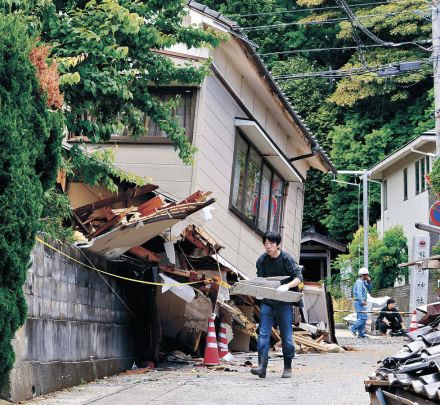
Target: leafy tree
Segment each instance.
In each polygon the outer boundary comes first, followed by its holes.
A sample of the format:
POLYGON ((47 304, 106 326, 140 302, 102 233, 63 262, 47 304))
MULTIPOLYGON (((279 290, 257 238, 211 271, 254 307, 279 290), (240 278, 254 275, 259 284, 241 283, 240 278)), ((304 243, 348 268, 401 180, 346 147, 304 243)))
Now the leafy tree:
MULTIPOLYGON (((182 21, 185 15, 185 3, 179 0, 156 0, 147 2, 132 0, 0 0, 0 167, 0 228, 0 384, 4 382, 15 359, 10 342, 26 315, 26 307, 22 291, 36 231, 42 229, 56 234, 67 219, 68 206, 66 198, 52 187, 60 162, 61 140, 64 124, 69 132, 86 137, 93 142, 108 141, 111 135, 125 128, 134 138, 144 133, 143 114, 147 114, 172 140, 182 160, 186 163, 191 163, 194 150, 173 112, 179 100, 161 101, 150 94, 150 87, 177 82, 184 85, 200 83, 208 72, 209 63, 176 65, 160 50, 182 43, 188 47, 217 46, 223 38, 216 34, 193 26, 183 26, 182 21), (67 106, 62 113, 53 111, 64 103, 67 106), (61 96, 58 82, 63 92, 61 96)), ((81 164, 88 181, 101 181, 114 188, 112 177, 126 176, 111 169, 108 156, 100 155, 98 164, 94 159, 86 159, 75 149, 72 158, 73 166, 81 164)), ((57 236, 70 237, 68 231, 57 236)))
POLYGON ((59 159, 62 133, 62 118, 59 112, 49 112, 47 104, 47 99, 37 78, 37 72, 29 57, 36 40, 28 36, 26 23, 18 15, 0 15, 0 108, 0 260, 0 384, 4 383, 14 362, 14 353, 10 343, 16 330, 25 320, 27 309, 22 290, 30 260, 30 255, 42 208, 42 200, 43 192, 48 189, 54 180, 59 159))
POLYGON ((181 25, 185 13, 183 1, 177 0, 142 2, 127 0, 93 1, 86 2, 58 1, 48 5, 41 14, 43 23, 42 39, 53 47, 53 56, 59 61, 61 73, 61 87, 64 93, 65 101, 69 107, 65 112, 68 132, 84 136, 94 142, 108 141, 113 134, 120 133, 125 127, 134 138, 145 134, 143 115, 148 115, 173 142, 182 160, 190 164, 194 150, 173 112, 180 100, 161 101, 150 93, 150 88, 175 82, 190 85, 200 83, 208 72, 209 61, 201 65, 188 63, 178 66, 167 56, 159 52, 176 44, 182 44, 188 47, 217 46, 221 38, 212 32, 181 25))
MULTIPOLYGON (((408 275, 408 268, 399 268, 397 264, 408 261, 407 242, 402 227, 398 226, 385 231, 382 239, 379 238, 376 226, 370 226, 368 243, 369 251, 369 269, 374 288, 377 289, 392 287, 396 280, 400 280, 408 275)), ((353 240, 348 246, 348 254, 339 255, 333 263, 334 268, 341 270, 350 265, 352 269, 352 274, 356 275, 360 267, 363 267, 363 227, 359 227, 353 236, 353 240)))

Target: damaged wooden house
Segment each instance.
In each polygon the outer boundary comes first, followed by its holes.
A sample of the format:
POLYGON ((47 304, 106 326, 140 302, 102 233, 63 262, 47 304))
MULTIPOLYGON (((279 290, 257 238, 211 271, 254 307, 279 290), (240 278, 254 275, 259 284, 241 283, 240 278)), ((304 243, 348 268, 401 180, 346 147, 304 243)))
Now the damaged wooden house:
MULTIPOLYGON (((300 252, 304 186, 308 170, 313 167, 324 172, 336 172, 333 164, 283 94, 258 55, 254 45, 234 22, 197 2, 189 1, 186 22, 217 31, 229 37, 217 49, 188 49, 178 46, 162 51, 177 63, 212 60, 211 73, 199 87, 188 87, 177 84, 150 89, 163 100, 180 94, 181 104, 176 111, 196 151, 193 166, 185 166, 179 159, 168 137, 146 119, 146 135, 135 141, 125 136, 114 136, 105 147, 111 148, 117 144, 115 164, 128 172, 152 179, 152 183, 137 188, 132 184, 121 184, 116 195, 101 187, 90 188, 79 182, 68 183, 67 191, 72 204, 72 215, 79 237, 75 247, 40 239, 33 252, 33 260, 24 289, 30 316, 13 341, 17 362, 11 374, 10 383, 1 396, 17 401, 129 369, 135 360, 140 368, 157 362, 171 350, 179 349, 187 353, 201 353, 210 315, 216 309, 228 325, 230 350, 246 350, 256 332, 253 300, 239 295, 231 299, 228 287, 237 281, 256 277, 255 262, 264 249, 260 239, 267 229, 282 233, 282 248, 298 258, 300 252)), ((310 286, 310 299, 305 301, 305 322, 316 324, 329 318, 326 295, 321 286, 310 286), (324 296, 324 304, 318 309, 314 295, 324 296)), ((81 141, 71 135, 64 144, 67 149, 81 141)))

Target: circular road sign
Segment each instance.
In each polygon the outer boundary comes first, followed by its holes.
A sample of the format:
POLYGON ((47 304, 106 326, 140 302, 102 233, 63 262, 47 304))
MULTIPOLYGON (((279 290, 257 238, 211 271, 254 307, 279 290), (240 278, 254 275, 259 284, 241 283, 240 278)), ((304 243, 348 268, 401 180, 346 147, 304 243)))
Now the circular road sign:
POLYGON ((431 206, 430 211, 430 217, 431 223, 435 225, 440 226, 440 201, 437 201, 431 206))

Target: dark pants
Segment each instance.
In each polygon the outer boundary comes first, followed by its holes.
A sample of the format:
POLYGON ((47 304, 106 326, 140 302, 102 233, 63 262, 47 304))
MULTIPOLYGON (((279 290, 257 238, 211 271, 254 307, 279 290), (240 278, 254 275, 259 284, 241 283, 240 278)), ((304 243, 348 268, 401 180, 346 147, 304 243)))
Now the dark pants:
POLYGON ((402 329, 401 326, 402 325, 398 322, 391 322, 390 325, 385 324, 387 323, 381 322, 379 324, 379 328, 381 333, 386 334, 388 329, 391 329, 392 332, 395 332, 402 329))
POLYGON ((280 331, 282 343, 283 357, 286 359, 292 359, 294 356, 294 346, 292 336, 293 314, 293 305, 275 305, 262 303, 260 309, 260 318, 259 333, 257 345, 258 353, 264 358, 269 355, 271 330, 275 322, 278 324, 280 331))

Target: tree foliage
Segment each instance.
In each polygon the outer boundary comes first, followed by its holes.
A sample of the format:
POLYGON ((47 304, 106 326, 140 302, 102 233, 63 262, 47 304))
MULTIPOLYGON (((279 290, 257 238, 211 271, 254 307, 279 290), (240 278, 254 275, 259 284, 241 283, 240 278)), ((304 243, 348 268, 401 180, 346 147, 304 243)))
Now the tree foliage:
MULTIPOLYGON (((363 68, 365 73, 334 79, 326 79, 319 77, 279 80, 279 85, 329 154, 336 167, 341 170, 361 170, 369 168, 433 125, 432 77, 426 40, 430 37, 429 9, 422 0, 405 0, 383 4, 372 2, 366 6, 355 1, 349 4, 359 23, 381 40, 399 44, 399 46, 381 46, 348 20, 345 12, 326 0, 266 1, 262 0, 234 1, 211 0, 211 5, 232 16, 244 27, 269 26, 265 28, 251 29, 245 31, 253 41, 262 46, 260 52, 271 68, 274 76, 341 69, 340 71, 363 68), (423 61, 421 69, 394 76, 384 77, 376 75, 377 66, 398 62, 415 60, 423 61), (261 14, 257 10, 270 7, 276 14, 261 14), (296 50, 320 48, 325 50, 288 53, 296 50), (291 13, 287 12, 300 9, 305 11, 291 13), (346 47, 342 50, 328 49, 340 47, 346 47), (271 45, 276 37, 277 46, 271 45), (345 19, 337 23, 330 20, 345 19)), ((350 240, 358 225, 359 188, 334 183, 323 174, 312 173, 307 180, 306 185, 303 228, 313 225, 345 243, 350 240)), ((370 223, 374 223, 380 214, 379 205, 379 187, 370 184, 370 223)), ((352 177, 339 177, 340 180, 352 182, 359 181, 352 177)))
MULTIPOLYGON (((376 226, 369 226, 369 233, 368 245, 369 253, 369 269, 374 288, 379 289, 386 288, 394 286, 395 281, 403 279, 408 276, 408 268, 399 268, 398 264, 408 261, 407 240, 403 232, 402 227, 397 226, 385 231, 382 239, 379 238, 376 226)), ((359 268, 363 266, 364 255, 363 240, 363 227, 359 227, 348 246, 348 254, 339 255, 333 263, 334 267, 339 270, 345 269, 347 265, 351 266, 352 274, 357 274, 359 268)))

